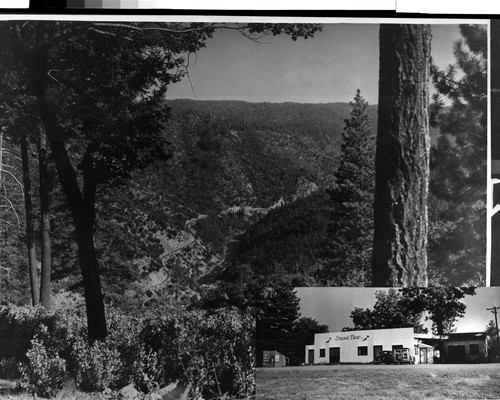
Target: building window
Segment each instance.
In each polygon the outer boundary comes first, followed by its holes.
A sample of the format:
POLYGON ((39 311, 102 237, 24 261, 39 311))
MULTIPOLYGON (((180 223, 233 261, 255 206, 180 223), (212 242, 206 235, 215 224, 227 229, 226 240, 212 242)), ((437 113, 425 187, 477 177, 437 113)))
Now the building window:
POLYGON ((479 355, 479 345, 477 344, 470 344, 470 354, 471 356, 475 356, 479 355))
POLYGON ((322 358, 326 357, 326 350, 325 348, 321 348, 320 350, 319 357, 322 358))
POLYGON ((366 346, 359 346, 358 349, 358 356, 367 356, 368 354, 368 347, 366 346))

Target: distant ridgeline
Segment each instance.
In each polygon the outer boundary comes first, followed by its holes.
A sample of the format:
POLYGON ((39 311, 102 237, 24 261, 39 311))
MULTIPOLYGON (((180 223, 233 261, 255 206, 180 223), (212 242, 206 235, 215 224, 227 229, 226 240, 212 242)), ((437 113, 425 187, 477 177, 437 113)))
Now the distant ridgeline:
MULTIPOLYGON (((310 137, 323 143, 339 145, 345 118, 349 117, 350 109, 349 103, 293 103, 289 102, 283 103, 252 103, 241 101, 199 101, 183 99, 166 101, 168 105, 172 107, 172 111, 174 118, 190 110, 205 114, 210 113, 229 122, 231 129, 238 130, 252 129, 261 130, 267 130, 310 137)), ((376 127, 376 114, 377 106, 370 106, 370 114, 376 127)))

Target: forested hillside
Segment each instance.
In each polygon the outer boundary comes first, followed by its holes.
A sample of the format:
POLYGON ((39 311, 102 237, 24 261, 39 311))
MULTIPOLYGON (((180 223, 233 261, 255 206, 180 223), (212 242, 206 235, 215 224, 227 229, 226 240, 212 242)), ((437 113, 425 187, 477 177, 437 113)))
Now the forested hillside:
MULTIPOLYGON (((208 296, 208 303, 214 301, 211 291, 220 280, 231 286, 244 278, 258 284, 286 274, 298 285, 365 285, 370 283, 368 273, 340 264, 332 268, 334 253, 353 245, 341 230, 342 221, 356 220, 346 210, 339 214, 335 178, 342 152, 342 130, 352 108, 346 103, 327 104, 263 103, 256 104, 234 101, 207 101, 170 100, 171 116, 163 133, 169 156, 155 161, 145 169, 134 172, 131 181, 125 185, 109 186, 100 192, 97 211, 95 238, 107 300, 131 310, 140 305, 162 307, 171 310, 181 309, 208 296)), ((54 302, 80 301, 81 279, 78 270, 77 247, 71 239, 74 234, 67 208, 51 164, 51 225, 54 302)), ((19 188, 11 181, 12 201, 20 220, 19 226, 9 209, 2 210, 10 224, 3 224, 1 263, 10 272, 1 271, 4 301, 27 302, 28 284, 24 240, 24 209, 19 188)), ((374 136, 376 106, 367 106, 367 117, 374 136)), ((437 143, 438 131, 433 129, 433 142, 437 143)), ((20 174, 21 166, 17 162, 14 173, 20 174)), ((368 247, 362 253, 369 259, 370 251, 368 247)), ((370 240, 370 232, 365 232, 364 240, 370 240)))
MULTIPOLYGON (((269 265, 264 266, 259 255, 271 251, 277 264, 288 263, 290 243, 294 243, 295 254, 304 250, 296 267, 307 275, 310 262, 317 262, 307 254, 311 243, 319 245, 326 241, 322 209, 327 206, 328 196, 324 191, 333 186, 340 148, 342 125, 349 112, 349 104, 255 104, 240 102, 202 102, 179 100, 169 102, 172 114, 164 132, 170 156, 156 161, 146 169, 137 171, 127 185, 109 186, 100 192, 97 210, 95 239, 102 271, 107 299, 134 308, 134 304, 171 304, 175 308, 180 304, 188 304, 212 285, 218 271, 224 269, 225 256, 238 263, 254 259, 255 270, 273 274, 269 265), (275 241, 254 243, 254 237, 260 228, 264 237, 280 231, 275 241), (244 238, 246 249, 237 249, 235 237, 244 238), (316 216, 314 221, 304 212, 304 207, 316 216)), ((53 286, 56 301, 70 301, 81 288, 76 246, 71 239, 74 234, 66 204, 55 175, 54 166, 50 164, 51 174, 51 219, 53 286)), ((3 271, 3 300, 27 302, 28 283, 24 252, 24 207, 21 193, 15 182, 11 182, 12 201, 21 222, 17 227, 14 212, 5 217, 10 223, 3 226, 1 265, 10 269, 8 277, 3 271)), ((17 162, 14 172, 20 177, 21 165, 17 162)), ((35 192, 39 183, 33 171, 35 192)), ((376 108, 370 109, 374 116, 376 108)))

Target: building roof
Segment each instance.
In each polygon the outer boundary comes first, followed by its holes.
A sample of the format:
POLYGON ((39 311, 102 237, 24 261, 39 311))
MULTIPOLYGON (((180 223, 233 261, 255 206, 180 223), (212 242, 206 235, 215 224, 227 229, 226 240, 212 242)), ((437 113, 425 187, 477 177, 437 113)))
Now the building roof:
POLYGON ((410 331, 413 332, 413 328, 411 327, 405 327, 403 328, 388 328, 372 329, 354 330, 356 329, 335 332, 317 333, 315 334, 315 338, 317 337, 337 335, 353 334, 357 334, 361 335, 367 333, 377 332, 390 331, 399 331, 407 333, 410 331))
POLYGON ((415 334, 415 338, 419 339, 436 340, 461 341, 466 340, 478 340, 485 339, 487 335, 485 332, 468 332, 466 333, 450 333, 442 335, 427 334, 417 333, 415 334))
POLYGON ((434 346, 430 345, 425 343, 420 340, 416 340, 415 343, 417 345, 421 348, 434 348, 434 346))

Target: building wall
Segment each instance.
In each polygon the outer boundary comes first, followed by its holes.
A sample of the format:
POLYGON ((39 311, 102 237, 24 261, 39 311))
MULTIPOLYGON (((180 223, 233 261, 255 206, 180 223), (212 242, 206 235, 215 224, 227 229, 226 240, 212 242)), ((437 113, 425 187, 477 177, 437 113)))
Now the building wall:
POLYGON ((415 334, 416 338, 423 343, 433 346, 439 353, 436 361, 440 363, 473 363, 486 362, 488 358, 487 355, 487 340, 485 332, 470 332, 468 333, 451 333, 440 336, 431 334, 415 334))
POLYGON ((486 362, 487 358, 486 349, 486 340, 482 339, 475 340, 464 340, 458 341, 456 340, 444 342, 445 360, 446 363, 460 363, 467 362, 465 363, 486 362))
POLYGON ((345 332, 334 332, 315 334, 314 344, 306 346, 305 353, 305 358, 306 364, 310 364, 309 350, 312 350, 314 357, 313 364, 323 364, 336 362, 349 363, 370 363, 374 361, 374 346, 382 346, 377 348, 383 351, 388 350, 393 350, 393 346, 397 346, 409 349, 414 356, 414 339, 413 328, 401 328, 397 329, 364 330, 345 332), (339 351, 339 355, 338 360, 332 360, 330 356, 335 356, 336 351, 339 351), (335 348, 340 350, 329 350, 335 348))

